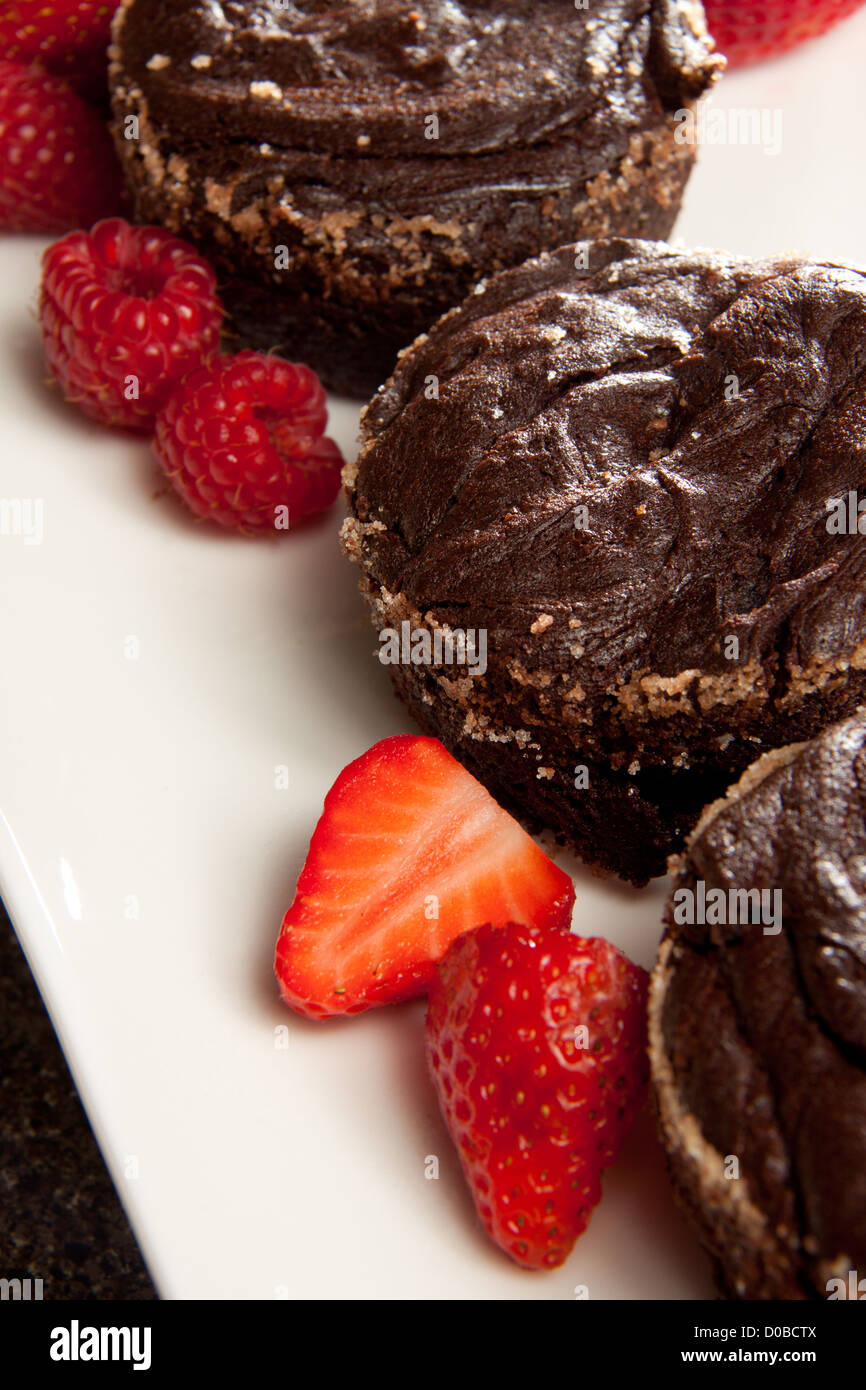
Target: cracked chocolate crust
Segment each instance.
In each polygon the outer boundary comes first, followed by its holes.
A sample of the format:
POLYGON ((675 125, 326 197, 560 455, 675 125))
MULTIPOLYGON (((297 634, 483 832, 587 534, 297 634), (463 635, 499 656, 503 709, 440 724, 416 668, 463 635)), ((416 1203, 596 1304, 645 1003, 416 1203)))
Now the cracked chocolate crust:
POLYGON ((856 269, 789 258, 758 263, 723 255, 613 239, 560 249, 490 280, 413 345, 363 415, 363 450, 345 476, 351 511, 343 543, 360 565, 374 622, 380 629, 402 621, 488 630, 488 671, 458 684, 443 672, 414 667, 399 676, 404 694, 449 732, 449 745, 500 781, 500 747, 506 730, 523 729, 540 750, 513 788, 528 817, 544 820, 588 859, 640 883, 682 840, 703 800, 716 795, 765 749, 811 737, 866 698, 866 537, 828 531, 827 501, 866 486, 866 275, 856 269), (573 787, 575 764, 597 765, 633 804, 658 807, 657 834, 647 843, 642 813, 631 836, 621 825, 605 847, 582 842, 594 790, 573 787), (548 769, 541 798, 537 766, 548 769))
POLYGON ((781 891, 782 931, 766 936, 761 925, 676 925, 673 892, 666 911, 667 929, 650 985, 650 1056, 660 1129, 677 1195, 715 1264, 721 1290, 736 1299, 820 1299, 850 1286, 850 1271, 866 1277, 866 713, 862 710, 812 741, 767 754, 703 817, 680 858, 672 862, 673 890, 765 888, 781 891))
POLYGON ((124 0, 115 21, 110 65, 116 140, 139 218, 160 223, 195 242, 215 264, 235 335, 241 343, 277 348, 312 364, 330 387, 367 398, 393 367, 397 351, 465 295, 479 278, 582 235, 666 236, 674 223, 694 157, 677 119, 713 83, 724 61, 711 51, 700 6, 684 0, 605 0, 582 12, 560 0, 417 4, 411 11, 391 0, 342 5, 299 2, 286 7, 213 0, 124 0), (138 139, 124 138, 129 116, 138 118, 138 139))

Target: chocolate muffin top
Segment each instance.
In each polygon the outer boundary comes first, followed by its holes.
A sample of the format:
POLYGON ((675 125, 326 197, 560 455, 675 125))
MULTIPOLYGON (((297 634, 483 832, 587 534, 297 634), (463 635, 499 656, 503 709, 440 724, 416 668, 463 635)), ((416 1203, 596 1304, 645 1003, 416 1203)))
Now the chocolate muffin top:
POLYGON ((600 734, 609 750, 613 724, 628 726, 627 744, 648 716, 690 716, 689 739, 719 738, 718 711, 741 720, 747 707, 758 734, 768 706, 783 711, 866 661, 866 538, 828 528, 828 502, 866 483, 866 274, 852 268, 791 258, 755 263, 714 252, 685 252, 660 244, 609 240, 564 248, 495 277, 415 344, 364 413, 364 448, 347 478, 355 521, 354 551, 379 586, 441 622, 488 628, 489 678, 520 684, 524 706, 535 700, 538 718, 576 728, 586 748, 600 734))
POLYGON ((216 165, 225 153, 215 138, 222 131, 227 143, 264 142, 317 154, 431 158, 489 151, 544 141, 568 125, 579 125, 580 143, 602 150, 617 131, 642 129, 664 109, 674 111, 705 90, 723 60, 711 55, 701 6, 690 0, 599 0, 583 11, 566 0, 423 0, 410 7, 390 0, 286 0, 146 0, 125 0, 114 30, 126 79, 141 89, 154 126, 168 125, 190 145, 206 139, 216 165), (424 119, 435 115, 440 125, 434 139, 424 119))
MULTIPOLYGON (((740 1239, 747 1230, 777 1288, 751 1289, 748 1296, 793 1296, 783 1285, 826 1297, 828 1279, 866 1273, 866 712, 862 711, 810 742, 766 755, 723 800, 709 809, 674 867, 674 893, 762 889, 780 893, 781 931, 751 922, 710 925, 675 923, 673 894, 666 915, 670 927, 653 981, 653 1064, 665 1129, 679 1132, 709 1185, 702 1198, 710 1202, 714 1184, 721 1204, 737 1208, 740 1239), (738 1156, 742 1184, 721 1181, 721 1156, 738 1156), (687 1125, 697 1120, 700 1138, 687 1125)), ((736 1293, 738 1258, 734 1242, 728 1254, 727 1281, 736 1293)))

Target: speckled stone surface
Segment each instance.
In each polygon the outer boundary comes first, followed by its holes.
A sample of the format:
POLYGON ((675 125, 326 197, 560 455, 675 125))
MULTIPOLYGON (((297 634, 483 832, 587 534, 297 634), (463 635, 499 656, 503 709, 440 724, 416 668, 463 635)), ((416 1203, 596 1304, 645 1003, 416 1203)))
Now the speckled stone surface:
POLYGON ((0 903, 0 1278, 42 1278, 45 1300, 149 1300, 157 1297, 106 1169, 48 1017, 4 908, 0 903))

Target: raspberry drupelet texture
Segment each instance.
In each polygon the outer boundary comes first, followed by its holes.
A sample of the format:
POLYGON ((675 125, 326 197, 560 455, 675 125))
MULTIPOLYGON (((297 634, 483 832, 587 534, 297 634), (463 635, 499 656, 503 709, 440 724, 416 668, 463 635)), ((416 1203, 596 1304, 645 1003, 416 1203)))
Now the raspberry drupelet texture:
POLYGON ((327 419, 324 388, 311 368, 273 356, 248 351, 218 360, 194 373, 173 396, 157 419, 155 441, 158 460, 177 492, 196 515, 227 528, 251 534, 282 534, 333 503, 339 490, 343 458, 336 443, 323 435, 327 419))
POLYGON ((160 228, 132 226, 118 217, 98 223, 91 232, 75 231, 51 246, 44 255, 40 315, 47 363, 67 398, 98 422, 149 433, 157 412, 189 373, 217 352, 223 314, 212 270, 191 246, 160 228))

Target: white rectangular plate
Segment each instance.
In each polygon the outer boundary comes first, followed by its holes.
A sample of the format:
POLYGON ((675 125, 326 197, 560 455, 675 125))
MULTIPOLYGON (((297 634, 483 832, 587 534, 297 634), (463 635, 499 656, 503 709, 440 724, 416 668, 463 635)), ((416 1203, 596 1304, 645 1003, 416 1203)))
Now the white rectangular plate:
MULTIPOLYGON (((535 1276, 521 1272, 489 1245, 477 1226, 424 1069, 420 1003, 328 1026, 306 1023, 280 1005, 271 972, 273 945, 325 793, 341 768, 380 737, 411 728, 378 662, 356 589, 357 575, 337 549, 338 510, 312 528, 274 544, 235 539, 190 522, 171 498, 159 497, 149 447, 90 425, 46 390, 33 308, 42 242, 8 237, 0 245, 1 497, 42 501, 42 543, 11 534, 0 537, 3 595, 0 635, 5 667, 0 714, 0 885, 158 1289, 165 1298, 570 1298, 584 1284, 592 1298, 688 1299, 712 1296, 707 1265, 673 1205, 650 1122, 644 1120, 605 1185, 605 1199, 564 1270, 535 1276), (425 1158, 439 1156, 440 1179, 425 1180, 425 1158), (275 789, 275 767, 289 768, 289 790, 275 789)), ((794 249, 866 264, 866 84, 862 81, 865 13, 786 60, 726 78, 712 105, 719 111, 761 107, 772 145, 781 111, 782 149, 770 154, 759 144, 714 144, 703 149, 676 238, 759 255, 794 249)), ((649 967, 658 940, 663 884, 640 894, 593 878, 563 857, 577 879, 577 929, 608 936, 649 967)), ((334 402, 331 431, 351 455, 357 426, 356 406, 334 402)))

